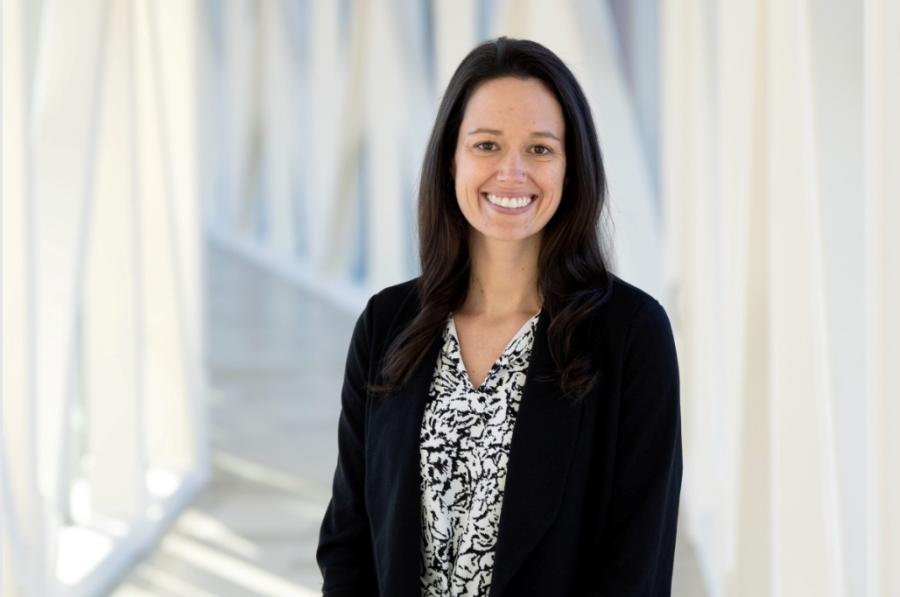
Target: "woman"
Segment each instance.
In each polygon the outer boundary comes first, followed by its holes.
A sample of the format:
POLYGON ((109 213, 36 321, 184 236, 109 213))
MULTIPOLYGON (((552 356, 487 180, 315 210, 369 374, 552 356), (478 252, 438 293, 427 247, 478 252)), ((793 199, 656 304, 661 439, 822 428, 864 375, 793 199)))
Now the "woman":
POLYGON ((460 64, 444 95, 425 156, 419 193, 420 277, 383 290, 371 298, 355 327, 347 360, 338 433, 339 455, 331 500, 321 528, 317 557, 328 596, 649 596, 669 595, 682 470, 678 372, 670 321, 658 301, 608 272, 597 230, 605 199, 606 181, 590 108, 573 74, 551 51, 534 42, 501 38, 476 47, 460 64))

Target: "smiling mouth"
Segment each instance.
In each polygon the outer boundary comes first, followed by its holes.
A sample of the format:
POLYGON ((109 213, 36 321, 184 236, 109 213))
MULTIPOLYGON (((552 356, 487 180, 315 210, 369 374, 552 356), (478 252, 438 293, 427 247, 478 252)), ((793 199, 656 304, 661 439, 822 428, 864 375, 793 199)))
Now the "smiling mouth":
POLYGON ((537 195, 526 195, 510 197, 495 195, 491 193, 481 193, 482 197, 483 197, 492 204, 501 207, 509 209, 520 209, 525 207, 532 203, 536 199, 537 195))

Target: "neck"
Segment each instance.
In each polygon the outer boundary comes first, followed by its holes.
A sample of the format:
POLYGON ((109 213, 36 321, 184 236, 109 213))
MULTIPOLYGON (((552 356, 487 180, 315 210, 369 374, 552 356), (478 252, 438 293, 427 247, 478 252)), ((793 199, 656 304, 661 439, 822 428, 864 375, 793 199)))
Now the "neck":
POLYGON ((497 241, 473 232, 469 242, 471 268, 469 287, 466 299, 460 312, 497 319, 524 313, 534 314, 541 308, 542 300, 537 288, 538 278, 538 258, 541 238, 537 235, 523 241, 497 241))

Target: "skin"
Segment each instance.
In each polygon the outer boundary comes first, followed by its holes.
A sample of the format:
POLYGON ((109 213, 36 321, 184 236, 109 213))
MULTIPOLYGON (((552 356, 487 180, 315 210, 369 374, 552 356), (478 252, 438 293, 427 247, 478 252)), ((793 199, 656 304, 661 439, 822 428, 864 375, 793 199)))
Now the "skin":
POLYGON ((481 381, 514 333, 541 308, 542 301, 537 288, 539 252, 544 228, 559 206, 566 170, 564 118, 561 107, 552 93, 539 80, 506 77, 485 82, 469 98, 459 132, 452 166, 458 205, 470 226, 471 279, 466 301, 454 314, 464 362, 472 380, 481 381), (531 196, 535 199, 526 207, 513 213, 498 209, 487 200, 485 193, 507 196, 531 196))

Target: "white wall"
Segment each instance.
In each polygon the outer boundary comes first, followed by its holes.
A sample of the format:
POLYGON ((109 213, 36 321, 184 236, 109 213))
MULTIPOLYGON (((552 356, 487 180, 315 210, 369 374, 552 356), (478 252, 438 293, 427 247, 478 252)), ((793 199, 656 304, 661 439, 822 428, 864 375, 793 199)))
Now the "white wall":
POLYGON ((3 102, 2 107, 2 378, 0 454, 0 586, 5 597, 44 597, 100 594, 130 567, 193 496, 206 476, 206 448, 201 401, 205 386, 202 370, 202 255, 197 184, 196 110, 196 7, 192 2, 108 1, 38 2, 11 0, 2 3, 3 102))
POLYGON ((895 34, 900 25, 896 3, 873 1, 860 3, 771 0, 747 5, 711 0, 686 0, 663 5, 663 193, 669 233, 667 279, 676 287, 675 318, 682 369, 686 447, 684 499, 690 527, 712 595, 885 596, 900 592, 892 562, 898 561, 897 524, 898 485, 897 444, 889 430, 900 422, 889 396, 897 396, 897 326, 888 306, 896 303, 899 249, 891 239, 897 229, 897 176, 887 164, 900 163, 898 121, 889 107, 897 104, 900 53, 895 34))

